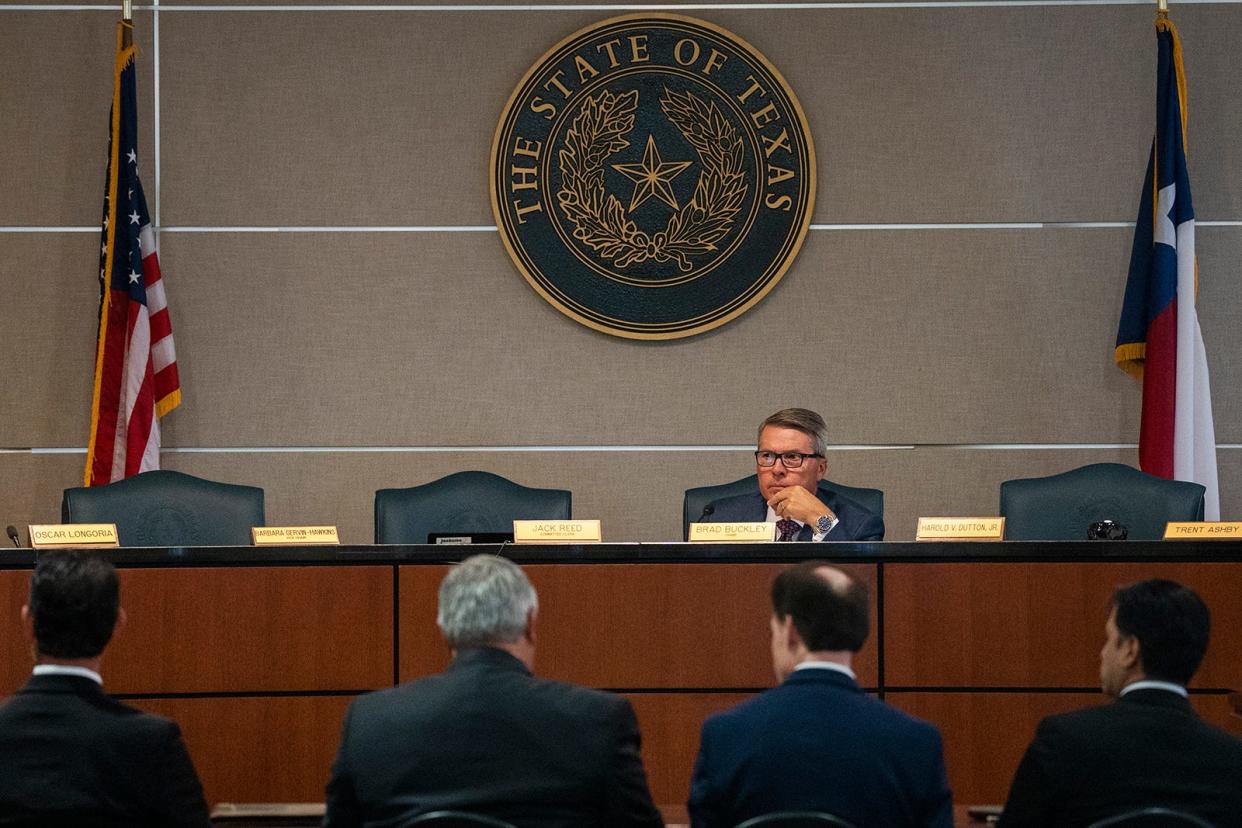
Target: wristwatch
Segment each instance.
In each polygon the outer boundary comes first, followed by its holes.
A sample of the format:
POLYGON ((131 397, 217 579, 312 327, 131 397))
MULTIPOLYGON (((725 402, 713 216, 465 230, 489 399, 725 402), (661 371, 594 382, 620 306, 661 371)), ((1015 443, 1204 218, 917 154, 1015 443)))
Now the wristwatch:
POLYGON ((824 514, 817 518, 815 522, 815 533, 822 536, 828 534, 840 520, 834 516, 824 514))

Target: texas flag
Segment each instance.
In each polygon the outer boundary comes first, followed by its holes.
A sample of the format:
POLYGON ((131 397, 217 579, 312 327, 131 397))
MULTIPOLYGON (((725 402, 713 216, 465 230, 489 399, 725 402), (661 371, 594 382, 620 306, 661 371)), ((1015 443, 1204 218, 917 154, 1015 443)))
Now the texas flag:
POLYGON ((1194 213, 1186 161, 1186 91, 1181 48, 1176 28, 1164 12, 1157 18, 1158 56, 1157 123, 1139 209, 1115 355, 1118 366, 1142 382, 1142 407, 1139 455, 1141 469, 1156 476, 1195 482, 1206 486, 1205 520, 1220 520, 1216 451, 1206 355, 1196 310, 1197 267, 1194 245, 1194 213))

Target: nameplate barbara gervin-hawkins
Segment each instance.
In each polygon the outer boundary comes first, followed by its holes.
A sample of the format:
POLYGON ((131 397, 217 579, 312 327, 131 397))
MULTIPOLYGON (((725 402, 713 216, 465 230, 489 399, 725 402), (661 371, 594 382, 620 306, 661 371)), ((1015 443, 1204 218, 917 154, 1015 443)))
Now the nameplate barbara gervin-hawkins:
POLYGON ((90 548, 94 547, 109 548, 120 546, 116 524, 60 524, 58 525, 28 525, 28 534, 32 549, 67 548, 90 548))
POLYGON ((337 526, 288 526, 284 527, 252 527, 252 543, 256 546, 303 545, 339 545, 339 540, 337 526))
POLYGON ((919 517, 915 541, 999 541, 1003 539, 1005 518, 1001 517, 919 517))
POLYGON ((494 137, 489 169, 492 206, 502 242, 517 269, 539 295, 568 317, 606 334, 637 339, 674 339, 708 331, 744 313, 771 291, 793 262, 809 229, 816 188, 815 152, 805 115, 789 84, 760 52, 735 34, 709 22, 672 14, 641 13, 606 19, 580 30, 555 45, 525 74, 505 106, 494 137))

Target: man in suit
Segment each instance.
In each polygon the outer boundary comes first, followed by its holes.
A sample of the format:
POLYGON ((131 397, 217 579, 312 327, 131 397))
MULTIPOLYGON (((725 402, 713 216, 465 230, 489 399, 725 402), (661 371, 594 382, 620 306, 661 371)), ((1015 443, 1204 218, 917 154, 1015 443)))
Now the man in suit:
POLYGON ((692 779, 689 806, 692 828, 731 828, 743 820, 779 811, 827 811, 861 828, 901 828, 919 826, 951 828, 953 817, 940 736, 933 726, 905 714, 862 692, 850 667, 853 654, 863 646, 869 630, 869 596, 866 584, 819 562, 806 562, 779 573, 772 586, 771 649, 778 686, 705 721, 692 779))
POLYGON ((102 653, 125 617, 119 606, 118 576, 112 564, 95 554, 69 551, 42 552, 31 580, 29 603, 21 609, 22 624, 36 658, 33 676, 19 692, 0 707, 0 825, 140 828, 144 826, 209 826, 209 816, 200 783, 175 722, 141 712, 113 700, 103 692, 100 670, 102 653))
POLYGON ((817 486, 826 473, 826 425, 818 414, 807 409, 790 408, 779 411, 765 419, 759 428, 755 454, 759 492, 715 500, 705 508, 701 522, 768 522, 777 524, 778 541, 878 541, 884 539, 883 519, 849 498, 817 486))
POLYGON ((641 759, 638 725, 631 704, 621 696, 534 677, 532 671, 536 641, 537 595, 521 568, 503 558, 478 554, 453 567, 440 586, 437 623, 454 655, 447 671, 356 699, 345 716, 341 741, 327 789, 326 828, 395 826, 414 816, 439 810, 462 810, 502 819, 521 828, 661 828, 664 822, 651 800, 641 759))
POLYGON ((1043 719, 1015 775, 1000 823, 1003 827, 1050 826, 1073 828, 1140 808, 1157 807, 1185 811, 1218 826, 1242 826, 1242 741, 1200 720, 1191 707, 1185 687, 1201 664, 1209 638, 1209 611, 1198 595, 1184 586, 1168 580, 1148 580, 1115 591, 1100 656, 1100 677, 1105 694, 1116 699, 1111 704, 1043 719))

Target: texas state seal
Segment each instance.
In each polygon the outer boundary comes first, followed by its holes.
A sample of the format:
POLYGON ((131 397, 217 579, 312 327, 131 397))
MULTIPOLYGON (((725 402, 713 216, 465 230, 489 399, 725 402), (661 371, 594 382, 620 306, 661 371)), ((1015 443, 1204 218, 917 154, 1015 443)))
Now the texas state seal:
POLYGON ((492 205, 502 241, 520 272, 537 292, 564 314, 599 331, 628 338, 667 339, 691 336, 724 324, 757 303, 783 276, 799 250, 810 223, 816 183, 814 149, 804 113, 785 79, 760 53, 736 35, 705 21, 668 14, 637 14, 608 19, 577 32, 552 48, 522 79, 503 111, 493 142, 490 168, 492 205))

